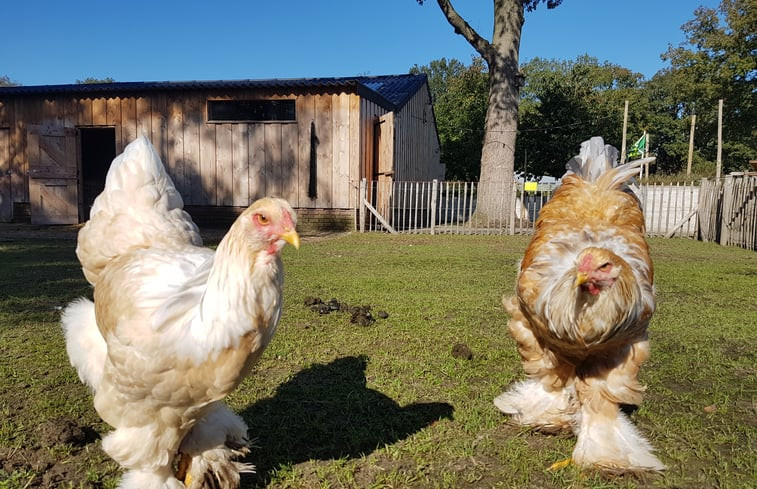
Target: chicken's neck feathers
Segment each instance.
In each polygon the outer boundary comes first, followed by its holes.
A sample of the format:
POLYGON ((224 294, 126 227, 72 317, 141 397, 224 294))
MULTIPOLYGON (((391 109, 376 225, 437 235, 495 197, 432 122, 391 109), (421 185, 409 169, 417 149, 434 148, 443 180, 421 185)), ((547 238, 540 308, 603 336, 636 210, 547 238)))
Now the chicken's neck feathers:
POLYGON ((280 313, 281 305, 280 300, 282 276, 282 269, 279 257, 250 247, 243 238, 234 239, 227 235, 207 263, 198 268, 196 277, 188 282, 185 290, 174 299, 174 304, 168 304, 154 315, 154 329, 163 331, 164 346, 178 355, 188 357, 197 364, 216 357, 220 352, 238 347, 243 337, 255 335, 252 342, 255 348, 264 347, 273 335, 280 313))
POLYGON ((590 343, 596 344, 601 343, 617 335, 621 335, 643 316, 650 316, 655 306, 653 286, 651 282, 652 272, 650 263, 644 260, 647 252, 639 248, 638 244, 630 242, 615 229, 594 229, 588 226, 581 229, 558 233, 548 242, 544 243, 543 248, 530 264, 527 272, 539 283, 545 284, 531 306, 542 317, 549 321, 544 326, 556 337, 585 346, 590 343), (606 248, 624 261, 626 279, 617 281, 613 286, 594 297, 583 293, 574 285, 575 275, 574 270, 579 254, 587 247, 606 248), (632 310, 619 309, 617 297, 620 293, 632 297, 632 310), (597 323, 592 325, 582 324, 586 316, 597 323))
POLYGON ((551 333, 563 340, 578 344, 584 347, 605 343, 615 338, 625 337, 633 333, 632 329, 642 320, 647 302, 641 299, 643 294, 641 288, 630 273, 626 273, 610 287, 595 295, 589 294, 574 286, 572 276, 568 275, 558 280, 549 297, 544 303, 544 317, 548 318, 548 327, 551 333))

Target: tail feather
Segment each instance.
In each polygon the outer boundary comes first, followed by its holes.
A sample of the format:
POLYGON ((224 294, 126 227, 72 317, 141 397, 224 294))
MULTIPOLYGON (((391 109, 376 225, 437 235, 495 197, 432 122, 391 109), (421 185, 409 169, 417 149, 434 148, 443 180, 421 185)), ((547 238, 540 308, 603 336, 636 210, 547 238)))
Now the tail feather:
POLYGON ((65 335, 67 352, 71 363, 76 369, 80 379, 95 392, 102 378, 107 351, 107 345, 96 324, 94 302, 83 298, 72 302, 64 309, 61 320, 65 335))
POLYGON ((654 157, 643 158, 618 166, 618 150, 613 146, 604 144, 603 138, 598 136, 582 142, 579 154, 566 163, 567 175, 574 173, 585 181, 594 182, 601 188, 622 190, 627 182, 636 175, 641 167, 655 160, 654 157))
POLYGON ((185 245, 201 246, 202 242, 197 228, 183 208, 183 201, 166 171, 157 153, 147 138, 143 136, 129 144, 119 156, 114 159, 107 174, 105 187, 92 206, 89 220, 79 233, 77 251, 84 273, 90 283, 96 284, 100 272, 109 261, 131 249, 145 247, 175 247, 185 245))
POLYGON ((648 158, 639 159, 614 168, 601 176, 597 181, 598 186, 602 188, 615 189, 622 189, 627 183, 630 180, 639 173, 640 168, 649 163, 655 161, 656 157, 646 157, 648 158))

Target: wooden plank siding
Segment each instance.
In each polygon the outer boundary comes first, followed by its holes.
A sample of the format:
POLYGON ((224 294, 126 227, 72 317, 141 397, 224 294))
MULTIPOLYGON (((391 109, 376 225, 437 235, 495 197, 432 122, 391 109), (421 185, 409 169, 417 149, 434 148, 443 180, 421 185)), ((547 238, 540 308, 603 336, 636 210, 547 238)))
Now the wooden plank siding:
POLYGON ((432 106, 430 92, 426 88, 417 92, 395 116, 395 142, 394 161, 395 167, 394 181, 426 181, 435 179, 444 180, 444 166, 439 163, 440 155, 440 148, 432 106))
POLYGON ((297 206, 307 208, 316 208, 316 199, 310 197, 309 193, 311 160, 316 158, 317 147, 315 129, 315 95, 308 93, 296 98, 297 128, 299 142, 296 156, 297 160, 296 165, 298 177, 297 206))
MULTIPOLYGON (((13 205, 11 189, 10 152, 10 132, 9 128, 0 126, 0 222, 9 222, 12 218, 12 211, 13 205)), ((0 107, 0 121, 3 121, 2 107, 0 107)))
MULTIPOLYGON (((27 132, 29 125, 73 129, 81 127, 112 127, 115 132, 115 153, 120 154, 131 141, 144 134, 150 139, 186 204, 192 206, 245 207, 258 198, 267 195, 281 196, 298 209, 355 211, 358 207, 359 185, 362 178, 373 179, 375 170, 374 123, 390 110, 350 89, 325 87, 267 88, 212 88, 108 93, 95 96, 74 93, 34 94, 0 99, 0 130, 5 130, 2 164, 11 172, 3 186, 3 196, 15 203, 29 203, 29 170, 30 150, 27 132), (207 122, 207 100, 246 100, 251 99, 295 99, 296 121, 241 123, 207 122), (315 196, 308 195, 312 169, 317 183, 315 196)), ((439 149, 428 91, 425 87, 395 114, 395 179, 444 178, 438 174, 439 149), (423 169, 431 163, 432 169, 423 169)), ((81 147, 73 149, 80 160, 81 147)), ((0 220, 8 220, 4 210, 0 220)), ((71 141, 80 144, 79 136, 71 141)))
MULTIPOLYGON (((13 202, 29 202, 30 197, 29 188, 29 159, 26 154, 27 140, 26 126, 22 119, 17 116, 20 112, 22 108, 22 102, 18 100, 14 101, 13 113, 9 117, 11 128, 10 141, 11 177, 11 193, 13 202)), ((39 115, 37 114, 36 122, 39 120, 39 115)))
MULTIPOLYGON (((10 198, 16 202, 28 202, 28 149, 26 129, 30 125, 44 125, 52 127, 113 127, 115 131, 115 150, 118 155, 130 141, 143 134, 150 138, 187 205, 244 206, 265 195, 280 195, 297 207, 320 208, 354 208, 357 184, 360 179, 359 127, 360 115, 355 112, 361 98, 354 94, 315 94, 266 96, 257 98, 295 98, 297 102, 297 123, 209 123, 205 121, 206 99, 231 98, 203 92, 199 95, 151 93, 138 96, 99 98, 57 98, 53 100, 31 97, 15 100, 11 107, 4 103, 0 107, 0 127, 8 128, 7 165, 11 171, 10 198), (314 123, 317 138, 318 198, 310 199, 306 193, 309 173, 311 123, 314 123), (12 128, 15 119, 24 120, 12 128)), ((234 98, 256 98, 254 93, 234 94, 234 98)))

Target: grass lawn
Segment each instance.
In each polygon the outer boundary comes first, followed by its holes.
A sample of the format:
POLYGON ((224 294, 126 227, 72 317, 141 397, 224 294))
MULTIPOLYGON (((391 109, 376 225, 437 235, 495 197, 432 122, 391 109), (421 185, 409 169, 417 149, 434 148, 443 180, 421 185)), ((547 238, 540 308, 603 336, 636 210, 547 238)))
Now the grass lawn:
MULTIPOLYGON (((521 236, 393 236, 378 234, 354 234, 306 241, 298 252, 289 246, 283 254, 286 272, 285 311, 276 336, 249 378, 227 400, 245 418, 257 443, 248 460, 258 466, 258 474, 245 478, 243 487, 296 488, 757 488, 757 253, 682 239, 651 241, 659 306, 650 328, 652 355, 640 374, 648 388, 644 404, 630 416, 669 468, 663 475, 610 477, 572 467, 551 473, 545 467, 570 455, 575 441, 570 435, 548 436, 513 426, 493 406, 492 399, 523 374, 514 342, 509 336, 500 296, 513 290, 516 267, 529 238, 521 236), (349 312, 317 313, 304 305, 307 297, 334 298, 350 305, 371 305, 373 315, 384 310, 389 316, 365 327, 351 323, 349 312), (452 348, 462 342, 472 353, 472 359, 453 357, 452 348)), ((72 239, 0 240, 0 488, 65 487, 116 487, 120 471, 100 449, 99 435, 109 430, 93 410, 91 396, 69 364, 59 323, 61 307, 75 297, 91 294, 76 262, 72 239)))

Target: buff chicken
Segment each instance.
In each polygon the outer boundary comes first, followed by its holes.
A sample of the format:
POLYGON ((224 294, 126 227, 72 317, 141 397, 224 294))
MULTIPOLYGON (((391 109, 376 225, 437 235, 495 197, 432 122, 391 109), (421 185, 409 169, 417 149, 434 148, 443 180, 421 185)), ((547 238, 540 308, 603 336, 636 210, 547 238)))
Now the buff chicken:
POLYGON ((637 380, 639 369, 650 353, 647 328, 655 309, 653 266, 645 236, 644 218, 640 203, 626 184, 652 157, 615 167, 618 151, 598 137, 582 143, 579 155, 567 163, 568 170, 552 199, 541 209, 531 241, 520 264, 514 297, 505 296, 503 303, 511 317, 508 327, 517 344, 527 378, 496 398, 493 404, 514 422, 547 432, 573 431, 577 439, 571 458, 553 465, 555 469, 571 464, 612 472, 658 471, 665 468, 650 446, 621 409, 621 405, 640 405, 645 388, 637 380))
POLYGON ((248 451, 247 425, 221 401, 244 379, 273 336, 282 311, 283 272, 280 253, 286 242, 299 247, 295 212, 285 200, 261 198, 240 214, 214 252, 203 245, 197 228, 183 208, 183 202, 151 144, 142 136, 127 146, 109 168, 104 189, 94 202, 89 220, 79 232, 76 252, 84 274, 94 288, 94 301, 80 298, 67 306, 62 317, 68 355, 83 382, 93 390, 95 410, 114 429, 102 438, 102 449, 125 469, 119 488, 126 489, 234 488, 240 484, 240 474, 253 468, 241 460, 248 451))

